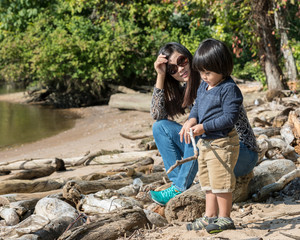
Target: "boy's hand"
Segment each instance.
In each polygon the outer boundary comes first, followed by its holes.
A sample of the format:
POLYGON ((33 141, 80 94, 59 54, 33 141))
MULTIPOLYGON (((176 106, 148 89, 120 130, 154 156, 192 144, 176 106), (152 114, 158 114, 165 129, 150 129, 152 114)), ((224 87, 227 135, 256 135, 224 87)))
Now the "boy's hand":
POLYGON ((203 124, 198 124, 192 127, 192 128, 194 135, 194 136, 198 136, 203 134, 204 132, 205 134, 205 131, 203 127, 203 124))

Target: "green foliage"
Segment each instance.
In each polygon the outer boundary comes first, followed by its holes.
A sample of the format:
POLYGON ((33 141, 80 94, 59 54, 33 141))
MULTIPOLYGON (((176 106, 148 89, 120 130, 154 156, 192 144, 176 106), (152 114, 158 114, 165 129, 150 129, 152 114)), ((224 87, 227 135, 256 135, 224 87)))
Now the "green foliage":
MULTIPOLYGON (((155 79, 155 72, 153 66, 159 48, 167 42, 174 41, 182 43, 193 53, 204 38, 213 37, 226 42, 233 52, 235 64, 234 75, 240 78, 251 79, 265 83, 265 77, 258 63, 257 40, 251 16, 251 0, 245 0, 241 1, 229 0, 218 1, 214 0, 134 0, 130 1, 92 0, 88 1, 78 0, 18 0, 14 1, 2 0, 0 4, 0 80, 11 81, 22 81, 27 85, 41 84, 54 92, 65 94, 73 94, 90 95, 95 99, 101 99, 107 83, 120 84, 132 87, 143 85, 153 86, 155 79)), ((293 38, 291 43, 299 71, 299 28, 295 24, 299 23, 299 18, 293 19, 298 10, 295 3, 277 0, 283 6, 287 8, 290 31, 293 38)))
POLYGON ((242 79, 259 81, 260 82, 264 85, 262 86, 266 86, 266 76, 265 76, 259 63, 260 62, 254 61, 248 61, 242 68, 240 64, 235 64, 233 74, 236 77, 242 79))

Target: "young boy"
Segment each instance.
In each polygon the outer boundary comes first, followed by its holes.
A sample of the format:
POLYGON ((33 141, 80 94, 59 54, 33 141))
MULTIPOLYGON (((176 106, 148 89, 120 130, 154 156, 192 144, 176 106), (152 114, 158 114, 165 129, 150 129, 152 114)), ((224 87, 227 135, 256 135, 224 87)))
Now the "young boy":
POLYGON ((205 216, 196 220, 192 223, 186 226, 188 230, 196 230, 205 229, 210 233, 214 233, 229 229, 235 229, 234 223, 230 217, 232 202, 232 192, 235 187, 235 177, 233 172, 239 153, 239 138, 234 126, 238 119, 239 111, 243 101, 243 97, 240 90, 230 76, 233 69, 233 61, 231 53, 224 43, 214 39, 205 39, 199 46, 194 56, 193 63, 193 68, 200 72, 202 81, 198 89, 196 101, 190 113, 189 120, 187 125, 181 136, 186 142, 190 142, 188 133, 188 129, 192 128, 194 136, 201 136, 197 144, 199 151, 198 163, 199 167, 198 173, 201 187, 206 193, 206 205, 205 216))

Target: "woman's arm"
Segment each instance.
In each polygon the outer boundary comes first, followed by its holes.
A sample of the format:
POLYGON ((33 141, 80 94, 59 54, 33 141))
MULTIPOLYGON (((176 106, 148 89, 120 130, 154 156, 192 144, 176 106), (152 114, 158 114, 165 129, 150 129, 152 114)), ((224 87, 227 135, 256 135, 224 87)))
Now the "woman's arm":
POLYGON ((151 116, 154 120, 167 119, 168 116, 166 111, 165 102, 164 84, 166 72, 166 66, 167 60, 165 56, 165 55, 160 54, 154 63, 154 67, 156 72, 157 72, 157 77, 155 86, 153 92, 151 104, 150 108, 150 112, 151 116))
POLYGON ((168 117, 165 106, 165 96, 164 91, 165 90, 154 87, 151 104, 150 109, 150 113, 152 118, 155 120, 167 119, 168 117))

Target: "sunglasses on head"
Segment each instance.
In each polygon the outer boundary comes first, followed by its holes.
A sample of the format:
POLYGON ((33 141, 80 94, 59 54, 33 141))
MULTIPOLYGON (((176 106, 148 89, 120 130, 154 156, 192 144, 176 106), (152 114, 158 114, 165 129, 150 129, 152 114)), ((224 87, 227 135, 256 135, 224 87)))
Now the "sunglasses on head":
POLYGON ((176 74, 178 71, 178 66, 182 67, 186 66, 189 62, 188 58, 182 55, 177 58, 177 64, 167 64, 167 72, 172 75, 176 74))

